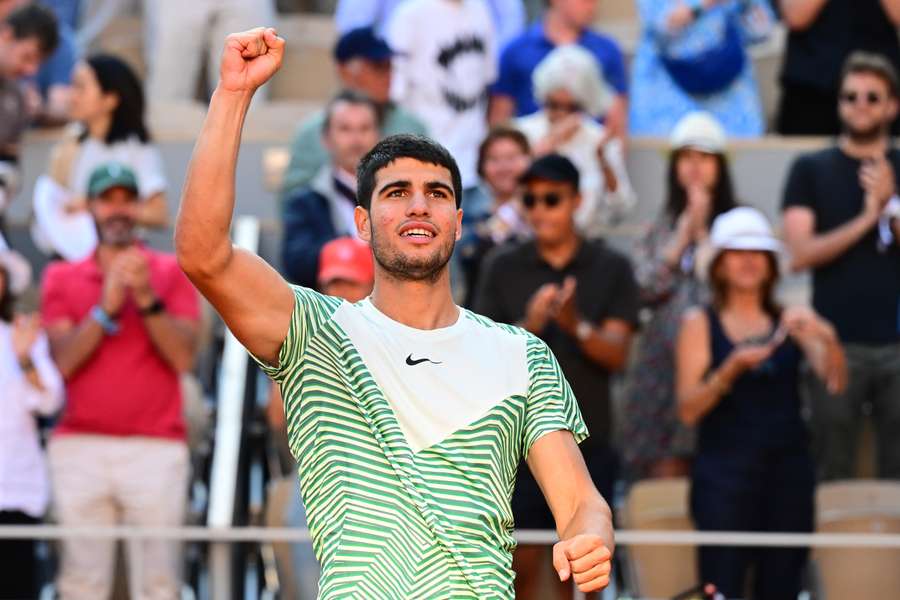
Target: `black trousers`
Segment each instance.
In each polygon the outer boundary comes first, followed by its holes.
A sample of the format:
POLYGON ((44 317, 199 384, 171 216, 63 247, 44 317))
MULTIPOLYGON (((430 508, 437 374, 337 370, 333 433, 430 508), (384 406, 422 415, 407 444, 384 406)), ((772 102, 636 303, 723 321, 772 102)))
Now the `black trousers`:
MULTIPOLYGON (((691 497, 691 510, 697 528, 702 531, 812 532, 814 515, 814 468, 807 448, 778 451, 750 451, 744 448, 714 453, 698 453, 693 466, 691 497)), ((745 598, 749 567, 755 563, 756 568, 751 597, 757 600, 795 600, 802 586, 802 575, 808 556, 808 548, 760 548, 703 546, 699 550, 700 577, 704 583, 714 583, 727 598, 745 598)))
MULTIPOLYGON (((0 541, 0 600, 32 600, 38 597, 35 549, 35 540, 4 539, 0 541)), ((0 525, 31 525, 40 521, 22 512, 14 511, 0 511, 0 525)))

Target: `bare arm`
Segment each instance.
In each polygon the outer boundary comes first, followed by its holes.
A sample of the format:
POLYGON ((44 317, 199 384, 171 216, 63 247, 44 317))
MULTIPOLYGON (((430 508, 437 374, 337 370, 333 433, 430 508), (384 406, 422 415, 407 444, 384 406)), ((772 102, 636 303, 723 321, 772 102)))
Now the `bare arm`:
POLYGON ((61 375, 68 381, 93 354, 104 337, 104 332, 100 324, 88 315, 82 322, 76 325, 68 321, 63 321, 50 325, 47 330, 52 356, 61 375))
POLYGON ((226 39, 219 84, 213 96, 206 119, 191 160, 176 225, 175 244, 178 261, 187 276, 214 307, 237 338, 251 353, 272 364, 276 364, 279 351, 287 333, 294 302, 292 290, 276 271, 256 255, 233 247, 229 235, 234 205, 234 177, 243 122, 254 91, 274 74, 281 65, 285 41, 277 37, 274 29, 258 29, 231 35, 226 39))
POLYGON ((782 324, 803 352, 812 369, 833 394, 840 393, 846 386, 848 376, 846 358, 834 327, 810 308, 803 306, 794 306, 784 310, 782 316, 782 324))
MULTIPOLYGON (((828 0, 779 0, 779 6, 782 18, 791 30, 800 31, 804 30, 810 27, 826 4, 828 0)), ((884 3, 889 0, 883 0, 884 3)))
POLYGON ((557 431, 545 435, 535 442, 529 452, 527 462, 547 501, 555 520, 560 541, 553 548, 553 563, 562 581, 572 576, 582 593, 599 590, 608 585, 614 541, 611 511, 607 503, 596 489, 587 470, 582 455, 570 431, 557 431))
POLYGON ((164 192, 159 192, 144 200, 140 206, 140 211, 138 217, 139 224, 151 228, 164 228, 169 225, 168 203, 164 192))
POLYGON ((490 97, 488 113, 488 121, 491 126, 499 125, 507 122, 513 118, 515 114, 515 102, 511 97, 497 94, 490 97))
POLYGON ((882 7, 895 28, 900 26, 900 0, 881 0, 882 7))
POLYGON ((185 319, 176 318, 164 312, 144 317, 143 322, 156 349, 165 361, 175 370, 180 373, 189 371, 193 368, 199 327, 198 323, 185 319))
POLYGON ((612 372, 624 369, 628 357, 633 330, 630 324, 620 319, 607 319, 599 326, 592 329, 590 335, 583 340, 579 340, 579 345, 582 351, 589 360, 612 372))
POLYGON ((783 222, 785 236, 792 258, 792 268, 796 271, 822 266, 836 259, 868 233, 877 223, 879 213, 866 210, 848 222, 826 233, 815 234, 815 216, 813 211, 807 207, 789 207, 784 213, 783 222))
POLYGON ((710 351, 710 336, 708 319, 705 313, 697 309, 685 312, 676 342, 675 362, 676 366, 676 390, 679 418, 686 424, 691 426, 697 423, 708 413, 715 408, 741 374, 763 362, 770 356, 774 348, 768 345, 741 346, 733 350, 731 354, 715 371, 709 373, 712 357, 710 351))

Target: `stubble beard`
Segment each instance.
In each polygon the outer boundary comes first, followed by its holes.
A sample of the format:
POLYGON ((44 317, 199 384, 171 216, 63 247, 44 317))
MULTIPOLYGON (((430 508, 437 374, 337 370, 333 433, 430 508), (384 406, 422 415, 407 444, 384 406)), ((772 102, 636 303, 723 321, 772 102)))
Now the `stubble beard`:
POLYGON ((449 242, 437 248, 429 256, 419 259, 410 258, 388 243, 383 242, 372 228, 370 232, 371 246, 375 262, 392 278, 399 281, 436 283, 446 268, 452 255, 455 243, 451 235, 449 242))

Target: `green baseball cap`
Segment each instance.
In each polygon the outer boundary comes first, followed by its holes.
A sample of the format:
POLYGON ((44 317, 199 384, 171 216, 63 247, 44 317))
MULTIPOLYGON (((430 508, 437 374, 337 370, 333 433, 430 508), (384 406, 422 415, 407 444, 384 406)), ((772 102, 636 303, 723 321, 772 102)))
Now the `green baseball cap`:
POLYGON ((115 187, 121 187, 131 190, 136 193, 138 192, 137 178, 133 170, 129 167, 121 163, 115 162, 109 162, 98 167, 90 174, 88 185, 88 197, 95 198, 115 187))

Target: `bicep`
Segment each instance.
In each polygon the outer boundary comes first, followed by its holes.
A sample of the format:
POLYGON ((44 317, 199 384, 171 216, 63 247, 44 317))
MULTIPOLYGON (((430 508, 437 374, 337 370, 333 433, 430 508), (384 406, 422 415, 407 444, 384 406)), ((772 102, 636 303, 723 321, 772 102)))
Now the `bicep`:
POLYGON ((240 248, 234 248, 232 256, 224 268, 211 277, 195 276, 191 278, 193 283, 212 305, 235 336, 252 354, 271 364, 276 364, 281 346, 287 335, 295 301, 291 288, 275 270, 258 256, 240 248))
POLYGON ((544 496, 557 523, 564 523, 567 516, 573 513, 581 498, 589 494, 597 494, 581 453, 571 431, 556 431, 544 435, 534 443, 527 459, 527 463, 544 496))
POLYGON ((680 327, 676 341, 675 354, 676 376, 676 391, 679 402, 689 390, 701 382, 711 363, 709 338, 708 321, 705 314, 698 310, 694 309, 685 314, 680 327))
POLYGON ((815 214, 811 208, 799 206, 791 206, 784 211, 783 218, 783 224, 785 239, 790 246, 807 241, 814 235, 815 229, 815 214))

